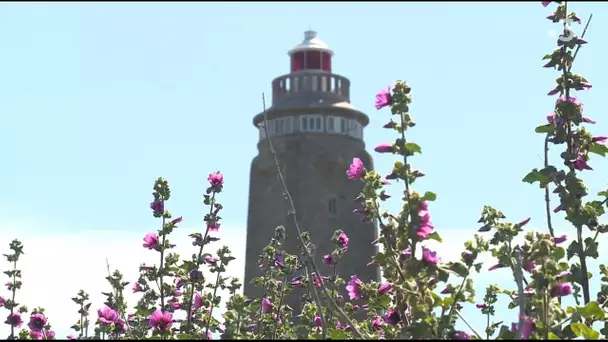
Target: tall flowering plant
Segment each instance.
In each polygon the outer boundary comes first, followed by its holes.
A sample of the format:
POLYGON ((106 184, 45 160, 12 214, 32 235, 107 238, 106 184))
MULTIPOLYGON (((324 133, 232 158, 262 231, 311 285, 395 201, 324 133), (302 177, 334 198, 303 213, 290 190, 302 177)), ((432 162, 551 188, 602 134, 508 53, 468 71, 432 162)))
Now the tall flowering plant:
MULTIPOLYGON (((608 190, 598 193, 600 199, 584 202, 588 194, 580 175, 592 171, 591 154, 605 156, 608 152, 607 137, 590 134, 583 125, 595 122, 583 114, 583 105, 572 93, 592 88, 587 79, 571 71, 578 49, 587 42, 570 25, 582 22, 575 13, 568 12, 567 2, 542 2, 545 7, 556 4, 558 8, 546 18, 564 27, 556 49, 545 57, 545 67, 557 69, 559 74, 549 95, 558 97, 546 123, 536 128, 536 132, 545 135, 545 159, 543 167, 534 169, 524 177, 523 182, 536 183, 545 191, 547 233, 524 231, 531 218, 509 223, 503 212, 489 206, 484 207, 480 216, 478 234, 466 242, 458 260, 446 261, 439 251, 430 249, 430 239, 441 243, 440 228, 433 224, 431 208, 438 195, 430 191, 417 192, 413 185, 426 173, 413 167, 412 161, 423 151, 420 145, 408 139, 408 133, 416 124, 410 111, 413 91, 406 82, 400 81, 376 95, 376 108, 390 110, 390 119, 382 126, 396 136, 392 141, 378 145, 374 152, 396 156, 391 170, 384 176, 367 168, 360 159, 354 158, 345 175, 351 182, 361 182, 362 191, 353 201, 354 213, 363 220, 378 222, 380 251, 371 257, 370 265, 382 269, 382 282, 364 282, 355 274, 341 274, 340 265, 349 249, 349 240, 358 238, 336 229, 330 250, 319 251, 331 272, 323 276, 311 256, 319 242, 307 231, 298 231, 299 253, 291 254, 285 250, 286 230, 280 225, 257 261, 262 275, 251 282, 260 289, 261 296, 248 298, 240 294, 240 280, 225 275, 227 265, 234 259, 227 246, 211 252, 208 245, 220 239, 222 205, 218 200, 225 184, 221 172, 210 173, 202 202, 208 207, 203 230, 190 234, 194 250, 191 258, 182 258, 174 252, 171 234, 182 224, 182 217, 174 217, 168 209, 171 192, 167 181, 160 177, 154 184, 150 209, 160 226, 143 237, 142 247, 158 256, 155 265, 141 264, 139 278, 132 284, 118 271, 108 271, 109 292, 103 293, 107 299, 91 316, 89 295, 81 290, 72 300, 78 307, 78 318, 68 339, 301 339, 560 339, 608 337, 608 323, 605 308, 608 303, 608 267, 600 265, 601 287, 594 300, 590 288, 588 258, 599 258, 598 236, 608 230, 600 221, 608 200, 608 190), (493 284, 486 288, 482 301, 476 302, 472 275, 477 272, 494 272, 507 269, 513 276, 513 286, 506 289, 493 284), (555 234, 551 219, 555 212, 563 212, 576 237, 569 241, 566 234, 555 234), (466 305, 475 306, 487 328, 482 332, 475 331, 461 311, 466 305), (509 309, 517 309, 517 314, 494 323, 498 298, 507 297, 509 309), (396 192, 391 182, 399 183, 402 203, 399 212, 384 211, 383 206, 396 192), (562 166, 550 165, 547 150, 554 145, 562 146, 562 166), (132 309, 126 304, 125 291, 141 294, 139 300, 132 309), (483 265, 479 256, 489 252, 495 260, 491 265, 483 265), (298 307, 290 307, 286 302, 295 295, 299 298, 298 307), (219 290, 228 290, 231 298, 222 302, 219 290), (560 203, 551 204, 551 192, 558 197, 560 203), (564 306, 569 297, 576 305, 564 306), (465 331, 456 327, 464 322, 465 331)), ((22 271, 17 267, 24 246, 16 240, 10 243, 6 286, 8 295, 0 297, 0 305, 7 313, 4 323, 10 327, 9 339, 52 340, 56 337, 43 308, 29 309, 18 302, 22 271)), ((278 175, 283 177, 275 154, 278 175)), ((273 154, 271 139, 266 139, 273 154)))

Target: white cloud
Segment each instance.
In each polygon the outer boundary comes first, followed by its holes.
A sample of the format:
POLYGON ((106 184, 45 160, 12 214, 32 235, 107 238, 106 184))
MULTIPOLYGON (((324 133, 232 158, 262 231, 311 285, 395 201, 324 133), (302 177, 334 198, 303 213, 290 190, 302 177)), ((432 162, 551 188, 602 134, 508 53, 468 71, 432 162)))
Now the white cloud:
MULTIPOLYGON (((133 282, 138 278, 138 266, 143 262, 149 265, 157 262, 157 253, 142 248, 142 240, 144 233, 119 231, 85 231, 74 233, 40 233, 30 229, 24 230, 13 224, 0 227, 0 236, 19 238, 24 244, 24 254, 18 266, 23 270, 23 287, 18 293, 17 300, 31 309, 37 306, 44 307, 58 337, 62 337, 70 333, 69 327, 78 319, 77 314, 78 307, 70 300, 81 288, 90 294, 93 304, 91 310, 101 307, 103 301, 102 291, 109 291, 109 285, 105 279, 107 275, 106 258, 109 262, 111 270, 119 269, 128 281, 133 282)), ((227 245, 237 259, 228 266, 227 275, 242 279, 244 267, 245 240, 243 236, 244 229, 222 227, 221 234, 222 240, 213 244, 207 251, 214 252, 223 245, 227 245)), ((457 260, 464 248, 463 243, 473 237, 474 229, 465 231, 459 230, 441 230, 444 243, 428 242, 427 246, 437 251, 444 261, 457 260)), ((482 258, 485 263, 482 273, 474 276, 477 285, 478 299, 482 299, 485 286, 492 283, 511 287, 512 278, 508 270, 485 271, 492 263, 491 256, 487 255, 482 258)), ((178 245, 174 251, 188 258, 195 250, 188 235, 192 230, 185 228, 180 228, 174 232, 171 240, 178 245)), ((127 298, 129 304, 134 305, 138 297, 132 294, 129 286, 127 298)), ((0 323, 0 337, 8 336, 8 326, 0 323)), ((8 252, 8 241, 3 239, 0 249, 2 253, 8 252)), ((0 270, 6 270, 9 266, 4 259, 0 263, 0 270)), ((591 262, 590 267, 592 272, 596 273, 598 262, 591 262)), ((7 311, 0 308, 0 318, 4 321, 7 311)), ((499 316, 506 315, 507 322, 512 314, 501 310, 499 316)), ((8 291, 3 287, 0 291, 0 295, 6 296, 8 291)), ((608 244, 608 237, 601 239, 600 244, 608 244)), ((483 326, 478 326, 478 330, 483 330, 483 326)), ((228 298, 225 293, 221 298, 228 298)))

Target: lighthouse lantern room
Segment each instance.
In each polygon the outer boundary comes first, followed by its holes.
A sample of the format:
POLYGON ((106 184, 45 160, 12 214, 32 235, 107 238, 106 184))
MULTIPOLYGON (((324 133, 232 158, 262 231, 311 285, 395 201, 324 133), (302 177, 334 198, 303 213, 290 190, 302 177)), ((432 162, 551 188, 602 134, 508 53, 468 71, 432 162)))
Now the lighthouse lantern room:
POLYGON ((333 51, 322 41, 316 37, 317 33, 314 31, 309 30, 304 33, 304 39, 301 44, 298 45, 288 52, 291 59, 291 72, 306 71, 323 71, 331 73, 331 59, 333 55, 333 51))

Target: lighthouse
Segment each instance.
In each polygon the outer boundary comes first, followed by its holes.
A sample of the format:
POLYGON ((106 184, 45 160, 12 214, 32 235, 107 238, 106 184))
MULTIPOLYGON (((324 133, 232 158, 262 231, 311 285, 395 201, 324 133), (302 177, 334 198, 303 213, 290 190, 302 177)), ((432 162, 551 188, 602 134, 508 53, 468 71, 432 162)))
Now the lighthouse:
MULTIPOLYGON (((264 113, 257 114, 253 119, 253 126, 259 130, 258 155, 254 157, 251 165, 246 243, 246 256, 244 286, 244 294, 250 298, 262 296, 262 290, 251 285, 251 279, 261 276, 258 260, 260 254, 273 235, 277 226, 284 226, 287 234, 285 246, 288 253, 299 254, 299 241, 293 219, 290 204, 286 199, 267 139, 271 139, 288 189, 293 199, 295 214, 301 230, 309 232, 314 247, 314 257, 322 276, 329 276, 334 273, 330 267, 322 263, 323 256, 333 251, 332 236, 337 228, 342 230, 350 237, 348 250, 337 269, 338 275, 347 280, 354 274, 364 281, 379 281, 380 275, 376 267, 368 265, 376 250, 372 243, 378 237, 375 223, 365 222, 352 212, 358 205, 354 200, 363 188, 359 180, 349 180, 345 173, 354 157, 361 159, 368 170, 373 170, 372 158, 365 150, 363 130, 369 124, 369 118, 350 103, 350 79, 332 72, 332 59, 334 52, 312 31, 306 31, 302 42, 288 52, 290 60, 290 73, 275 78, 272 82, 272 102, 266 113, 267 120, 265 129, 264 113)), ((285 302, 299 312, 298 295, 303 293, 295 291, 294 295, 285 302)))

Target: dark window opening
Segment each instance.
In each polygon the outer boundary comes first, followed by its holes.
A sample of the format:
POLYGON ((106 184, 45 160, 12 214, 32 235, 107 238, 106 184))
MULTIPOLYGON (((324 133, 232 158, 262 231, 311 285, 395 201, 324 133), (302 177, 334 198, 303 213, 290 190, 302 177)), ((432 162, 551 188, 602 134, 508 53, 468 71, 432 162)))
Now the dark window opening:
POLYGON ((321 69, 328 72, 331 72, 331 57, 329 53, 323 53, 322 56, 322 67, 321 69))
POLYGON ((336 198, 330 198, 328 202, 328 212, 333 215, 336 215, 337 213, 337 202, 336 198))

